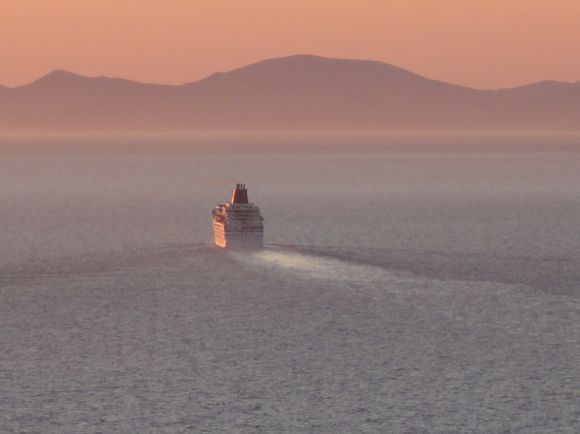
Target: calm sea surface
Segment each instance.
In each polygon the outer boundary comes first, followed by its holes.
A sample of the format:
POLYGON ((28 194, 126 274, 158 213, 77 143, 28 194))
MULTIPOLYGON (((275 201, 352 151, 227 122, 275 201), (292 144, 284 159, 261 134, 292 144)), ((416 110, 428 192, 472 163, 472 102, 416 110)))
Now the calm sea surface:
POLYGON ((59 136, 0 136, 0 433, 192 433, 196 432, 289 433, 580 432, 580 136, 401 136, 251 135, 59 136), (244 182, 266 219, 265 250, 247 254, 227 252, 211 247, 210 212, 214 205, 227 199, 235 182, 244 182))

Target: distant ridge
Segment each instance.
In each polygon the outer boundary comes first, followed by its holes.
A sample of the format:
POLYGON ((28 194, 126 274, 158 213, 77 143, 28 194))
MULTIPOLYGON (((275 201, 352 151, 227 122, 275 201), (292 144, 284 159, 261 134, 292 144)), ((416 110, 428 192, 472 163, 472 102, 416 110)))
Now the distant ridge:
POLYGON ((199 131, 224 130, 307 131, 311 130, 396 131, 523 131, 580 131, 580 83, 545 81, 507 89, 480 90, 429 79, 398 67, 377 61, 324 58, 310 55, 296 55, 262 61, 227 72, 215 73, 201 80, 176 86, 141 83, 125 79, 102 77, 88 77, 61 70, 54 71, 29 84, 12 88, 0 86, 0 131, 172 131, 195 130, 199 131))

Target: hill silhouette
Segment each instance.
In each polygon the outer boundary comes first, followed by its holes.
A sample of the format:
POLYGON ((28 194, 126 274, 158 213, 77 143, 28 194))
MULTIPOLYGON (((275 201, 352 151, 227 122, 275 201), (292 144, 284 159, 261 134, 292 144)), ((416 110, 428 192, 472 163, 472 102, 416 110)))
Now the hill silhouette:
POLYGON ((298 55, 266 60, 224 73, 217 73, 201 80, 176 86, 141 83, 129 80, 104 77, 86 77, 59 69, 29 84, 13 88, 0 87, 0 131, 113 131, 144 130, 167 131, 190 130, 400 130, 417 131, 440 130, 492 131, 529 130, 580 131, 580 83, 545 81, 508 89, 480 90, 429 79, 392 65, 376 61, 336 59, 307 55, 298 55))

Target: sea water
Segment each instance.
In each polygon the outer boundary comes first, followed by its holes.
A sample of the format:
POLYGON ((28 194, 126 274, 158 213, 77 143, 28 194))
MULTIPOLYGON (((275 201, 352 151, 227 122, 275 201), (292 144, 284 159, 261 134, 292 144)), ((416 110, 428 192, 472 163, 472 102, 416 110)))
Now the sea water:
POLYGON ((539 136, 265 135, 192 135, 2 136, 0 146, 0 432, 62 433, 117 432, 161 433, 228 432, 254 433, 455 432, 580 432, 580 138, 573 136, 539 136), (211 208, 227 199, 235 182, 243 182, 265 218, 265 249, 255 252, 228 252, 211 246, 211 208))

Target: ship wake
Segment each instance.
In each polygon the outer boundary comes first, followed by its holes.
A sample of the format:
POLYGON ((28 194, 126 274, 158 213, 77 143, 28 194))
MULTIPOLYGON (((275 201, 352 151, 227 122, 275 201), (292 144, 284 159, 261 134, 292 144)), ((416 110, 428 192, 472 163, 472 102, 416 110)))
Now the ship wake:
POLYGON ((292 274, 299 278, 323 280, 341 283, 374 283, 387 281, 393 283, 407 281, 407 277, 378 266, 352 262, 341 259, 286 250, 280 247, 268 246, 261 250, 250 252, 228 252, 236 261, 257 267, 292 274))

